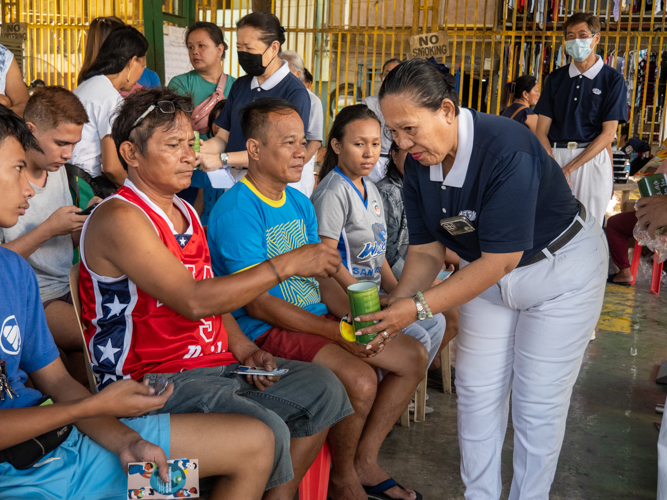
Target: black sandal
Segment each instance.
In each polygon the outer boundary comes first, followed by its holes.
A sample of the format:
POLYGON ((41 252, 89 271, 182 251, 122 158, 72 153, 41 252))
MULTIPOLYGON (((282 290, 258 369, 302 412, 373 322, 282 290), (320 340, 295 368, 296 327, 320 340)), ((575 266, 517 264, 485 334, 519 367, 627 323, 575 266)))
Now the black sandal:
MULTIPOLYGON (((368 496, 368 500, 398 500, 383 493, 392 487, 397 486, 405 491, 408 491, 393 479, 391 478, 373 486, 363 486, 368 496)), ((421 494, 415 491, 416 495, 416 500, 422 500, 423 498, 421 494)))

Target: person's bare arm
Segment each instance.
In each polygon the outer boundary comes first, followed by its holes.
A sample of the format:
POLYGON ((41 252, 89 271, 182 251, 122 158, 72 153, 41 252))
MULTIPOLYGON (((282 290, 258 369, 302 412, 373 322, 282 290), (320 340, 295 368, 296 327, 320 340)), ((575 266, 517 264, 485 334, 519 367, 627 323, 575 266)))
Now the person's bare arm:
POLYGON ((553 153, 551 145, 548 138, 548 133, 550 129, 552 123, 552 119, 546 116, 542 115, 537 115, 538 117, 535 133, 548 154, 553 158, 553 153))
MULTIPOLYGON (((197 164, 201 170, 205 172, 217 170, 222 168, 222 162, 220 158, 220 154, 226 151, 229 138, 229 132, 223 129, 219 129, 218 133, 213 137, 201 144, 197 164)), ((231 167, 244 168, 248 168, 248 155, 247 151, 229 152, 227 165, 231 167)))
POLYGON ((127 177, 127 173, 124 169, 118 157, 117 150, 111 135, 106 135, 101 141, 102 163, 104 173, 112 182, 121 187, 127 177))
POLYGON ((338 283, 334 278, 323 278, 318 280, 320 287, 321 302, 325 304, 330 313, 339 318, 342 318, 350 313, 350 306, 348 296, 346 292, 338 283))
POLYGON ((69 234, 79 233, 88 216, 76 215, 83 210, 74 206, 68 207, 62 207, 57 210, 41 224, 31 231, 12 241, 1 245, 17 253, 26 259, 42 246, 45 242, 54 237, 69 234))
POLYGON ((50 394, 55 404, 43 406, 0 410, 0 421, 5 429, 11 428, 12 432, 0 432, 0 450, 25 441, 66 424, 75 423, 80 430, 92 437, 99 435, 99 440, 115 448, 116 444, 108 441, 115 436, 105 428, 109 422, 112 427, 118 429, 119 424, 123 427, 122 432, 133 431, 120 423, 114 416, 137 416, 162 407, 174 389, 170 388, 160 396, 150 396, 151 392, 149 388, 130 380, 126 380, 111 384, 94 397, 68 374, 60 358, 56 358, 52 363, 37 371, 30 373, 31 381, 42 394, 50 394))
POLYGON ((306 151, 304 159, 304 164, 308 162, 317 152, 322 145, 322 141, 311 140, 307 143, 306 147, 306 151))
POLYGON ((397 281, 386 258, 383 262, 381 269, 381 287, 387 294, 391 294, 397 286, 397 281))
POLYGON ((613 141, 618 127, 618 121, 608 121, 602 123, 602 132, 575 158, 565 166, 562 169, 565 176, 567 177, 574 171, 582 166, 586 163, 594 158, 602 151, 608 148, 613 141))
POLYGON ((27 88, 24 82, 18 65, 15 59, 13 59, 8 70, 6 80, 5 93, 10 100, 12 104, 10 108, 18 115, 22 117, 26 105, 29 99, 29 96, 27 88))
MULTIPOLYGON (((379 312, 361 316, 361 321, 380 321, 376 324, 360 330, 360 334, 376 333, 386 330, 392 337, 416 319, 416 307, 411 297, 418 291, 422 291, 425 299, 433 315, 468 302, 493 285, 517 266, 524 252, 496 254, 482 252, 482 256, 454 274, 448 279, 436 286, 430 287, 433 281, 434 273, 438 273, 433 264, 444 257, 443 246, 439 250, 435 246, 439 243, 432 243, 427 245, 421 245, 421 256, 430 258, 421 267, 415 259, 407 259, 403 276, 407 274, 408 280, 401 279, 389 302, 389 307, 379 312)), ((380 342, 374 339, 370 345, 380 342)))
POLYGON ((280 329, 311 334, 331 340, 351 353, 364 358, 374 354, 367 351, 366 346, 361 346, 345 340, 340 333, 338 323, 321 316, 309 312, 284 300, 273 296, 268 293, 264 293, 245 307, 250 315, 280 329))
POLYGON ((538 115, 532 114, 531 115, 527 115, 526 120, 525 122, 529 129, 534 133, 536 133, 538 120, 538 115))
MULTIPOLYGON (((196 281, 190 272, 166 247, 157 235, 152 224, 142 211, 127 202, 116 199, 104 203, 93 213, 94 221, 90 225, 84 242, 87 262, 91 269, 98 274, 112 277, 127 276, 140 288, 181 315, 193 320, 231 312, 245 305, 277 284, 279 280, 268 261, 264 262, 238 274, 196 281)), ((340 262, 340 255, 321 244, 305 246, 270 259, 281 280, 296 275, 310 277, 326 277, 336 272, 340 262)))
MULTIPOLYGON (((332 276, 337 281, 344 291, 346 291, 347 287, 357 282, 359 280, 356 280, 345 266, 346 265, 341 265, 337 273, 332 276)), ((332 249, 337 250, 338 242, 331 238, 324 236, 320 235, 320 238, 323 244, 332 249)))

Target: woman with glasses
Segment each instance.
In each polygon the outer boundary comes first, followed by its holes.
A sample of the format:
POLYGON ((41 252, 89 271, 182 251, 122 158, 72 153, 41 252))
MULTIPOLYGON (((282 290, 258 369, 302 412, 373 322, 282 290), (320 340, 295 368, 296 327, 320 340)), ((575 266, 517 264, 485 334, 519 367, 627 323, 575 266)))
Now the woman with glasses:
POLYGON ((595 50, 600 40, 600 22, 597 17, 584 12, 578 12, 569 17, 563 26, 565 38, 564 49, 572 58, 572 62, 550 74, 546 81, 540 98, 534 110, 538 117, 536 134, 548 153, 556 160, 569 182, 574 195, 602 226, 608 204, 613 194, 613 171, 610 148, 619 124, 627 121, 628 108, 626 86, 622 75, 610 66, 605 65, 601 57, 595 54, 595 50))
POLYGON ((281 47, 285 41, 285 31, 277 17, 269 12, 259 11, 244 16, 237 23, 237 53, 239 63, 246 74, 235 82, 231 89, 224 110, 215 122, 221 128, 215 136, 201 146, 201 153, 199 157, 200 167, 203 171, 213 171, 225 169, 214 173, 212 178, 219 182, 218 186, 227 188, 244 176, 248 163, 248 154, 246 148, 246 142, 241 130, 239 117, 241 109, 258 98, 263 97, 272 97, 285 99, 295 105, 304 124, 304 130, 308 130, 311 105, 310 97, 303 83, 291 73, 288 62, 281 59, 281 47))
POLYGON ((146 62, 145 56, 148 48, 148 43, 145 37, 133 27, 121 26, 112 31, 102 45, 94 62, 81 76, 81 83, 74 91, 86 110, 89 120, 83 127, 81 139, 74 148, 71 163, 85 171, 93 177, 98 185, 105 185, 106 194, 112 193, 116 186, 122 186, 127 175, 119 160, 115 146, 111 137, 111 129, 117 109, 124 101, 119 91, 130 91, 142 75, 146 62))
MULTIPOLYGON (((187 29, 185 38, 190 61, 194 69, 190 72, 175 76, 169 83, 169 88, 182 95, 191 97, 195 107, 192 117, 193 129, 199 132, 201 139, 205 140, 214 135, 209 128, 209 116, 216 104, 226 99, 236 78, 225 73, 222 64, 228 48, 221 29, 216 24, 208 22, 197 22, 187 29)), ((178 195, 192 203, 203 218, 202 223, 206 224, 210 212, 219 194, 211 185, 206 175, 200 171, 194 171, 191 186, 178 195)))
POLYGON ((385 333, 388 342, 407 325, 460 305, 460 318, 456 360, 458 428, 465 499, 499 499, 502 493, 501 458, 511 401, 514 442, 513 478, 509 497, 547 500, 558 462, 571 395, 590 336, 601 312, 608 266, 607 247, 602 228, 573 197, 557 163, 549 157, 533 133, 512 120, 459 107, 454 76, 442 74, 434 64, 414 58, 398 66, 383 83, 379 96, 386 124, 398 146, 407 151, 403 188, 409 233, 409 247, 401 277, 384 310, 360 317, 360 321, 380 321, 356 333, 385 333), (444 282, 432 286, 450 248, 460 256, 460 270, 444 282))

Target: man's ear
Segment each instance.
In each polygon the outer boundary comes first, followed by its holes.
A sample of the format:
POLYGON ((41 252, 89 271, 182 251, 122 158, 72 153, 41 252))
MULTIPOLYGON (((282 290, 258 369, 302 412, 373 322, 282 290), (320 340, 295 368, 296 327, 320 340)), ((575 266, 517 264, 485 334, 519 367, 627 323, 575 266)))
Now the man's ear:
POLYGON ((255 161, 259 161, 259 156, 260 142, 257 140, 252 138, 247 140, 246 146, 249 157, 255 161))
POLYGON ((119 149, 122 157, 125 161, 129 167, 136 168, 138 167, 138 161, 137 157, 140 153, 135 145, 129 141, 124 141, 121 145, 119 149))
POLYGON ((26 124, 28 128, 33 135, 36 133, 37 129, 36 125, 34 123, 30 122, 26 122, 26 124))

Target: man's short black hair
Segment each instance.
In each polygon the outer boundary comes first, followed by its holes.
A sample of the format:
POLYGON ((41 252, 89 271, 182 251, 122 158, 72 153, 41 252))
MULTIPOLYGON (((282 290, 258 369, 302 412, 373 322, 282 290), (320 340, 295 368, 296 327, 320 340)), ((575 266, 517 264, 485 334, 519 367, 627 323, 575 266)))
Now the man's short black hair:
POLYGON ((39 152, 43 152, 38 142, 24 121, 15 113, 4 105, 0 105, 0 145, 9 137, 15 138, 21 145, 25 151, 31 149, 39 152))
POLYGON ((130 95, 116 112, 116 117, 112 127, 112 137, 116 146, 119 159, 123 167, 127 171, 129 167, 120 153, 120 147, 123 142, 129 141, 137 147, 143 156, 146 152, 147 142, 152 136, 155 130, 164 126, 168 132, 175 126, 179 113, 184 113, 189 120, 192 109, 192 102, 191 98, 177 94, 167 87, 140 90, 130 95), (134 122, 152 105, 157 105, 158 101, 171 101, 174 105, 176 113, 165 113, 156 107, 134 128, 134 122))
POLYGON ((277 98, 268 98, 261 98, 244 107, 241 112, 241 127, 244 138, 247 140, 251 138, 258 140, 265 144, 266 140, 266 133, 269 123, 269 114, 274 113, 285 115, 294 112, 298 114, 298 110, 295 105, 286 100, 277 98))

